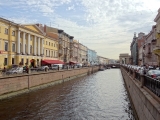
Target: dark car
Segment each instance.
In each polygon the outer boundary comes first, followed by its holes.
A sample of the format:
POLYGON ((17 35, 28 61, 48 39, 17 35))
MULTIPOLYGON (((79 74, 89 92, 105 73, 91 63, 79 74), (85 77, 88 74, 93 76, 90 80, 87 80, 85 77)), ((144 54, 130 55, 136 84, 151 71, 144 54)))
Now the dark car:
POLYGON ((160 70, 149 70, 147 73, 147 75, 155 79, 159 79, 160 81, 160 70))

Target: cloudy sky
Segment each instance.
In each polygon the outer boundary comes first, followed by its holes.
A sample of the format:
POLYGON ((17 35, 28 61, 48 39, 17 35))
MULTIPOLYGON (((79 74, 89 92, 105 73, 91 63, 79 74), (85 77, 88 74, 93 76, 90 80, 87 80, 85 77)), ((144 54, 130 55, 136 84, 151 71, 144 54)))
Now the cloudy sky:
POLYGON ((98 55, 109 58, 114 59, 118 59, 120 53, 130 53, 130 43, 132 40, 134 32, 138 33, 143 32, 147 34, 151 29, 152 25, 156 24, 153 21, 157 13, 157 12, 160 7, 160 0, 0 0, 0 17, 6 18, 13 21, 17 23, 40 23, 45 24, 49 26, 55 27, 63 30, 70 35, 74 36, 74 38, 89 48, 95 50, 98 55))

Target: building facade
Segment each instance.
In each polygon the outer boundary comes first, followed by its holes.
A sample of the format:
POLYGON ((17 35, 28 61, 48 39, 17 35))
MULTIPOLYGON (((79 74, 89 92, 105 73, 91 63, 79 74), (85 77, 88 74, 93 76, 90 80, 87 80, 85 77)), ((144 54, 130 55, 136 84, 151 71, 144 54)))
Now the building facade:
POLYGON ((119 56, 120 65, 121 64, 129 64, 130 55, 127 53, 121 53, 119 56))
POLYGON ((73 64, 79 63, 80 61, 78 60, 80 60, 79 56, 80 58, 79 53, 79 42, 76 40, 72 40, 70 44, 71 44, 71 49, 70 47, 71 51, 70 63, 73 64))
POLYGON ((106 65, 109 64, 109 59, 101 56, 97 56, 98 60, 98 64, 102 65, 106 65))
POLYGON ((92 50, 88 48, 87 53, 87 59, 88 65, 93 65, 98 64, 97 56, 97 52, 94 50, 92 50))
POLYGON ((138 58, 139 56, 139 51, 140 47, 144 44, 145 38, 145 34, 141 32, 138 34, 138 37, 136 37, 136 33, 134 33, 134 36, 130 47, 131 53, 131 64, 136 65, 140 64, 139 63, 139 61, 142 61, 138 58))
POLYGON ((87 65, 87 47, 80 43, 79 44, 79 63, 82 63, 83 65, 87 65))
POLYGON ((69 35, 62 30, 55 28, 44 25, 45 26, 41 28, 45 30, 43 31, 48 34, 57 34, 58 36, 58 45, 59 43, 58 52, 58 56, 59 60, 63 61, 65 63, 69 63, 71 58, 72 58, 72 55, 70 55, 71 51, 71 46, 70 42, 72 42, 72 40, 74 37, 69 35))
POLYGON ((0 60, 0 65, 1 69, 3 66, 10 66, 14 64, 20 65, 24 65, 27 64, 33 66, 40 65, 40 60, 41 62, 44 52, 43 54, 44 44, 43 46, 44 40, 44 32, 37 27, 38 26, 33 25, 30 27, 23 25, 17 24, 8 20, 1 18, 0 19, 0 51, 0 56, 1 62, 0 60))
POLYGON ((153 52, 153 50, 156 46, 156 37, 155 39, 156 31, 156 26, 154 26, 156 25, 152 26, 152 30, 150 32, 145 38, 145 43, 143 49, 143 61, 144 59, 143 63, 145 64, 152 65, 158 65, 157 61, 157 57, 153 52))
POLYGON ((134 36, 132 42, 130 46, 131 56, 131 64, 136 65, 138 64, 138 58, 137 54, 138 50, 137 48, 138 48, 136 40, 137 40, 136 33, 134 33, 134 36))
POLYGON ((158 60, 158 64, 160 67, 160 9, 159 7, 158 13, 155 19, 154 18, 154 22, 156 22, 156 31, 155 29, 156 35, 155 34, 156 39, 156 45, 153 50, 154 54, 157 56, 158 60))

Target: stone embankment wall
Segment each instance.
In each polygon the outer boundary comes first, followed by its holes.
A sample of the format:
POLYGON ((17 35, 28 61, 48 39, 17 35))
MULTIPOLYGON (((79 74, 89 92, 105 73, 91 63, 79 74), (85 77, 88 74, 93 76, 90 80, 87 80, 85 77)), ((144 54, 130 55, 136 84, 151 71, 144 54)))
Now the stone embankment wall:
POLYGON ((97 71, 98 71, 99 67, 88 67, 84 68, 78 69, 73 69, 57 71, 52 71, 36 73, 28 74, 18 75, 2 77, 0 79, 0 99, 3 99, 14 96, 27 92, 32 91, 30 90, 38 89, 46 87, 66 81, 82 76, 93 73, 97 71))
POLYGON ((159 99, 156 95, 152 94, 152 92, 144 86, 143 85, 143 80, 140 81, 136 80, 134 72, 136 71, 132 70, 126 71, 122 66, 121 68, 122 76, 123 76, 126 86, 127 90, 129 93, 129 95, 136 111, 137 115, 139 119, 140 120, 160 120, 160 97, 159 99))

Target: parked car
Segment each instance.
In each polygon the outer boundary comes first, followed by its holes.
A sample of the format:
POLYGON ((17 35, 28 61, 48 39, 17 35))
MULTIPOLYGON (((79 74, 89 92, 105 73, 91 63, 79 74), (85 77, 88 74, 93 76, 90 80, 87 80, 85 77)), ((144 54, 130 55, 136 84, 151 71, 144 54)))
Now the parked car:
POLYGON ((63 68, 63 64, 52 64, 50 68, 50 69, 54 70, 58 70, 58 66, 60 70, 61 69, 63 68))
POLYGON ((19 66, 14 64, 10 67, 13 68, 17 68, 19 66))
POLYGON ((12 68, 6 72, 6 75, 15 74, 23 73, 23 67, 18 67, 16 68, 12 68))
POLYGON ((159 79, 160 81, 160 70, 150 70, 147 72, 147 76, 149 76, 155 79, 159 79))
POLYGON ((37 71, 45 71, 46 69, 49 70, 49 68, 46 64, 46 66, 42 66, 37 68, 36 67, 37 71))
POLYGON ((83 67, 82 66, 82 65, 83 64, 79 63, 75 65, 79 68, 83 67))

